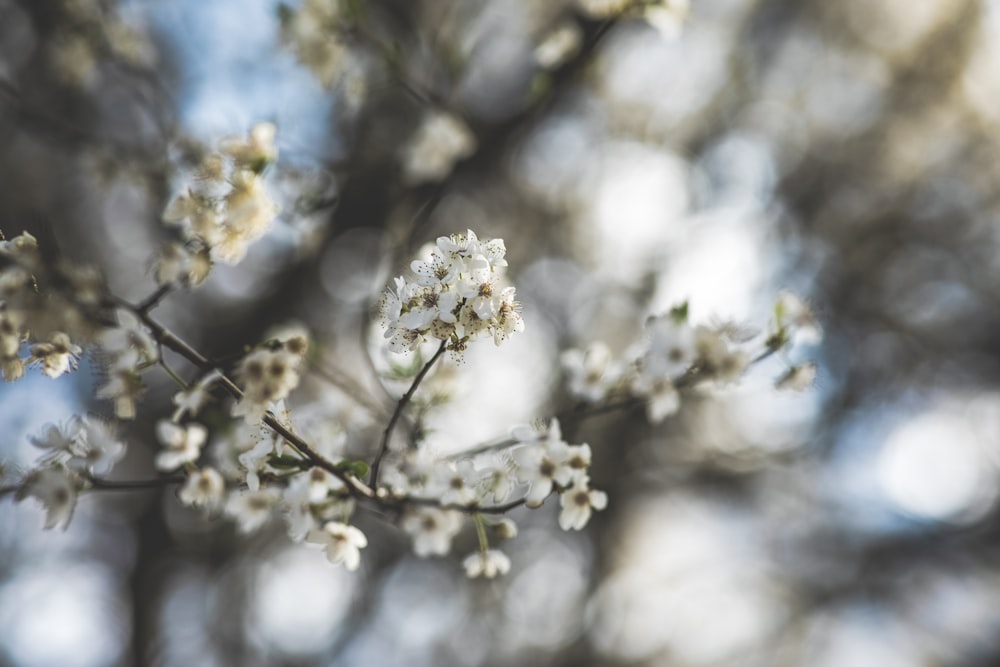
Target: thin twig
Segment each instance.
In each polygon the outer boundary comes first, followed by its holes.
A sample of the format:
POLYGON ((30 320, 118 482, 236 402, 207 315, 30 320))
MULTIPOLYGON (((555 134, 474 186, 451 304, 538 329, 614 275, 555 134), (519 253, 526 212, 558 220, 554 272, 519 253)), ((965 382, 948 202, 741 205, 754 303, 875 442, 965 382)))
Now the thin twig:
POLYGON ((344 394, 373 415, 380 418, 386 416, 388 412, 387 408, 368 395, 367 390, 355 379, 336 368, 316 365, 310 369, 315 376, 327 382, 340 390, 344 394))
MULTIPOLYGON (((116 303, 134 313, 150 330, 157 342, 179 354, 206 372, 214 370, 219 373, 219 381, 229 394, 238 400, 243 398, 243 391, 222 370, 217 368, 211 361, 135 305, 123 299, 115 298, 116 303)), ((345 484, 354 496, 361 498, 374 498, 374 492, 360 481, 320 454, 301 438, 277 420, 269 411, 262 420, 270 429, 281 436, 315 465, 332 474, 345 484)))
POLYGON ((447 345, 447 340, 443 340, 439 346, 436 352, 421 369, 406 392, 399 400, 384 431, 379 451, 372 465, 370 479, 370 484, 373 489, 378 487, 378 474, 383 460, 388 451, 390 436, 404 409, 431 368, 444 353, 447 345))
POLYGON ((147 313, 154 309, 166 296, 170 294, 174 287, 174 283, 166 283, 158 288, 153 294, 135 306, 137 310, 143 313, 147 313))
POLYGON ((85 478, 92 486, 93 490, 122 491, 152 489, 173 484, 181 484, 186 481, 186 477, 177 475, 173 476, 140 480, 112 480, 90 477, 85 478))

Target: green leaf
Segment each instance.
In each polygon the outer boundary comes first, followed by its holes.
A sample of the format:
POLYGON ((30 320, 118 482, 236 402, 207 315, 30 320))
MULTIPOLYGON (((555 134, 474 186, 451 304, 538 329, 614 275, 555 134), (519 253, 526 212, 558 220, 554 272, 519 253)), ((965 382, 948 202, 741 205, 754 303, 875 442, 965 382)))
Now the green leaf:
POLYGON ((345 461, 338 464, 338 468, 347 472, 359 479, 364 479, 369 473, 369 466, 364 460, 356 460, 354 461, 345 461))
POLYGON ((687 322, 689 313, 689 302, 686 300, 670 309, 670 318, 677 324, 682 324, 687 322))

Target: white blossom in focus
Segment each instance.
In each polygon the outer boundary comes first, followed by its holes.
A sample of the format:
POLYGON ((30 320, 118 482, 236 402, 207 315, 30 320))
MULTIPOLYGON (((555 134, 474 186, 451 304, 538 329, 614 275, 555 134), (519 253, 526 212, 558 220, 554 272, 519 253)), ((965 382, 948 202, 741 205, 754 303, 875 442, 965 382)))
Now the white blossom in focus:
POLYGON ((460 352, 472 340, 491 334, 497 346, 513 333, 523 331, 524 325, 514 287, 504 285, 501 270, 507 266, 504 243, 501 239, 481 240, 471 229, 467 233, 437 238, 436 247, 425 250, 420 258, 410 264, 416 278, 411 282, 402 277, 395 278, 393 285, 385 294, 382 301, 382 319, 390 350, 398 353, 414 350, 424 339, 433 338, 449 342, 449 349, 460 352))

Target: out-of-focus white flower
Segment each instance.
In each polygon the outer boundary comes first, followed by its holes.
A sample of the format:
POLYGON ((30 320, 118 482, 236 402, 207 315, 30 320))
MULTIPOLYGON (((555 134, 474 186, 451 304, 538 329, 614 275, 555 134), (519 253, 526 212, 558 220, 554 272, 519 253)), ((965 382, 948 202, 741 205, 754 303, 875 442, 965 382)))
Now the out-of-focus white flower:
POLYGON ((443 504, 450 504, 467 505, 478 501, 477 486, 482 476, 481 471, 475 469, 471 461, 464 460, 457 463, 443 462, 433 468, 427 486, 426 492, 440 499, 443 504))
POLYGON ((133 419, 135 415, 135 403, 144 391, 138 372, 142 368, 158 360, 158 351, 155 341, 135 314, 125 309, 117 309, 118 326, 107 328, 99 335, 99 342, 106 357, 109 374, 107 380, 97 391, 97 397, 114 401, 116 416, 121 419, 133 419))
POLYGON ((804 391, 812 386, 815 381, 817 373, 817 366, 813 363, 804 363, 790 367, 781 377, 776 380, 775 384, 776 388, 781 390, 804 391))
POLYGON ((513 451, 513 457, 518 466, 518 476, 521 482, 530 485, 526 498, 526 505, 530 507, 540 506, 552 491, 555 485, 563 486, 584 475, 590 463, 591 453, 588 445, 571 446, 563 441, 558 421, 553 419, 545 432, 533 432, 522 429, 515 430, 514 437, 527 443, 513 451))
POLYGON ((259 474, 267 465, 267 460, 274 452, 275 448, 273 440, 266 438, 259 441, 251 448, 238 456, 238 461, 240 465, 245 471, 245 477, 247 486, 250 491, 254 492, 260 490, 260 483, 259 474))
POLYGON ((568 21, 561 24, 548 33, 540 44, 535 48, 534 53, 535 58, 541 67, 545 69, 555 69, 574 56, 578 52, 582 42, 582 32, 576 23, 568 21))
POLYGON ((227 516, 235 521, 239 532, 244 534, 256 531, 268 521, 279 499, 278 493, 275 489, 266 488, 255 491, 241 491, 230 494, 223 511, 227 516))
POLYGON ((263 122, 252 125, 248 137, 231 138, 224 141, 221 146, 221 151, 233 159, 237 168, 257 172, 262 171, 263 167, 277 159, 278 151, 275 141, 276 133, 276 127, 273 123, 263 122))
POLYGON ((350 68, 350 51, 335 29, 345 24, 346 18, 343 13, 340 2, 328 0, 305 0, 298 9, 287 12, 282 21, 282 34, 284 41, 288 43, 300 62, 310 69, 323 86, 331 87, 341 82, 354 68, 350 68))
POLYGON ((809 304, 801 298, 791 292, 783 291, 779 295, 774 308, 776 328, 782 340, 798 343, 811 344, 818 343, 822 338, 822 330, 809 304))
POLYGON ((588 346, 586 350, 572 349, 563 353, 561 361, 567 376, 567 388, 571 395, 589 402, 599 402, 607 396, 608 392, 619 380, 621 369, 615 364, 610 351, 606 345, 598 341, 588 346))
POLYGON ((730 345, 718 331, 708 327, 700 326, 695 329, 695 342, 698 355, 698 363, 700 371, 703 377, 724 383, 735 381, 742 376, 749 364, 749 358, 745 351, 730 345))
POLYGON ((158 358, 157 346, 155 341, 135 314, 128 310, 119 308, 117 312, 118 325, 104 330, 99 337, 99 342, 108 359, 110 368, 117 370, 133 370, 138 366, 154 363, 158 358))
POLYGON ((88 86, 95 78, 97 58, 93 45, 81 34, 70 32, 63 32, 48 41, 50 62, 56 75, 66 82, 79 87, 88 86))
POLYGON ((559 519, 559 525, 564 530, 580 530, 586 525, 590 518, 593 510, 604 510, 607 504, 607 495, 603 492, 588 488, 589 480, 586 478, 580 478, 560 494, 560 504, 562 508, 559 519))
POLYGON ((334 564, 343 564, 348 570, 353 571, 359 567, 360 561, 360 550, 368 545, 366 536, 356 527, 341 522, 326 522, 320 530, 314 530, 309 533, 307 541, 322 545, 329 561, 334 564))
POLYGON ((124 454, 125 446, 117 437, 110 423, 102 419, 88 417, 83 420, 83 428, 73 447, 73 454, 67 461, 67 466, 81 472, 88 472, 99 475, 107 474, 113 466, 124 454))
POLYGON ((76 416, 62 425, 46 425, 43 436, 30 438, 33 445, 44 450, 41 461, 47 464, 56 464, 63 465, 74 471, 102 475, 107 473, 122 456, 124 452, 124 444, 118 440, 108 422, 98 418, 76 416))
POLYGON ((510 569, 511 564, 509 558, 500 550, 492 550, 481 551, 471 554, 462 561, 468 578, 483 577, 489 579, 506 574, 510 569))
POLYGON ((114 402, 116 417, 125 420, 134 419, 136 414, 136 402, 144 391, 144 387, 136 371, 124 369, 111 372, 106 382, 97 389, 96 394, 98 398, 110 400, 114 402))
POLYGON ((403 180, 410 185, 440 181, 449 175, 457 161, 473 154, 476 149, 475 137, 466 125, 457 116, 441 111, 434 111, 427 115, 403 152, 403 180))
POLYGON ((172 471, 185 464, 195 462, 200 455, 201 449, 207 439, 207 429, 200 424, 192 423, 183 426, 168 420, 160 420, 155 427, 158 440, 166 448, 157 454, 155 462, 157 469, 164 471, 172 471))
POLYGON ((185 506, 202 507, 212 510, 220 506, 223 502, 225 491, 225 483, 223 477, 214 468, 206 467, 192 473, 178 493, 178 497, 185 506))
POLYGON ((261 174, 265 166, 276 158, 277 151, 274 145, 274 126, 266 123, 254 126, 248 139, 229 140, 221 148, 225 154, 213 153, 204 159, 193 182, 167 205, 162 217, 165 222, 179 225, 188 242, 203 249, 186 258, 175 247, 171 257, 157 264, 157 279, 162 283, 185 276, 195 285, 208 273, 207 257, 232 264, 243 260, 249 244, 264 235, 280 209, 268 192, 261 174))
POLYGON ((492 526, 495 534, 502 539, 512 539, 518 535, 518 529, 516 523, 512 520, 506 517, 502 517, 492 526))
POLYGON ((65 460, 72 455, 75 444, 81 435, 83 427, 83 419, 79 416, 75 416, 61 424, 45 424, 41 437, 29 437, 31 444, 44 451, 40 461, 48 463, 65 460))
POLYGON ((495 454, 481 458, 477 461, 478 479, 478 492, 484 498, 496 503, 502 502, 508 498, 517 484, 516 473, 516 467, 509 455, 502 455, 495 454))
POLYGON ((577 0, 577 5, 584 14, 593 19, 603 19, 618 15, 624 11, 629 7, 631 0, 577 0))
POLYGON ((200 285, 207 277, 211 269, 211 259, 205 250, 192 251, 182 244, 175 242, 167 242, 161 248, 160 253, 153 265, 153 274, 157 284, 162 285, 177 283, 194 286, 200 285))
POLYGON ((282 342, 276 347, 261 347, 247 355, 237 367, 237 376, 242 382, 244 395, 234 406, 232 413, 233 417, 242 416, 250 424, 260 423, 272 403, 283 400, 299 383, 299 368, 306 350, 306 340, 297 337, 282 342))
POLYGON ((211 398, 210 391, 213 384, 222 376, 218 370, 214 369, 198 381, 174 395, 173 402, 177 408, 172 417, 173 421, 178 421, 186 415, 197 416, 201 409, 211 398))
POLYGON ((649 378, 666 378, 675 379, 680 376, 694 363, 697 352, 695 332, 686 321, 678 321, 672 313, 647 319, 646 325, 649 338, 648 347, 639 362, 639 373, 649 378))
POLYGON ((71 519, 76 504, 79 481, 65 469, 60 467, 48 467, 33 472, 25 480, 17 496, 19 501, 27 497, 33 497, 41 502, 46 512, 45 529, 59 528, 65 529, 71 519))
POLYGON ((41 364, 43 373, 49 377, 56 378, 76 367, 76 361, 82 353, 81 347, 72 343, 68 335, 62 332, 55 332, 48 342, 39 343, 32 346, 30 352, 30 361, 41 364))
POLYGON ((353 509, 351 501, 339 499, 330 499, 329 491, 343 488, 343 483, 328 472, 319 468, 312 468, 305 472, 295 475, 283 492, 281 504, 284 510, 289 537, 294 541, 301 542, 317 527, 317 517, 330 516, 348 517, 353 509))
POLYGON ((457 510, 443 510, 433 507, 416 507, 407 511, 401 522, 403 530, 410 534, 414 540, 413 545, 415 554, 423 558, 430 555, 445 555, 450 551, 453 538, 461 528, 462 516, 457 510))
POLYGON ((658 3, 650 3, 641 9, 641 17, 651 26, 667 39, 676 39, 680 34, 684 23, 689 13, 689 0, 664 0, 658 3))

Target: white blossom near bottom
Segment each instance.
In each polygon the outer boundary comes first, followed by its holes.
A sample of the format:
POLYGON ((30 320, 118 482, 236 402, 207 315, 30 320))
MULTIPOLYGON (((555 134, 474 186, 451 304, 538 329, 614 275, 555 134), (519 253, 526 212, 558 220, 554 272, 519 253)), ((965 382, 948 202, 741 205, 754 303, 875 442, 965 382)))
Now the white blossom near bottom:
POLYGON ((476 578, 481 576, 488 579, 492 579, 499 575, 503 575, 509 572, 511 565, 509 558, 500 550, 492 550, 481 551, 471 554, 464 559, 463 566, 469 578, 476 578))
POLYGON ((589 479, 583 478, 575 481, 573 485, 562 492, 560 498, 560 504, 562 508, 559 519, 559 525, 564 530, 581 530, 589 521, 593 510, 604 510, 607 504, 607 496, 604 492, 588 488, 589 479))
POLYGON ((343 564, 350 572, 358 569, 360 562, 360 549, 366 547, 368 543, 365 535, 356 527, 338 522, 328 522, 320 530, 311 530, 306 539, 311 543, 322 545, 329 561, 334 565, 343 564))

